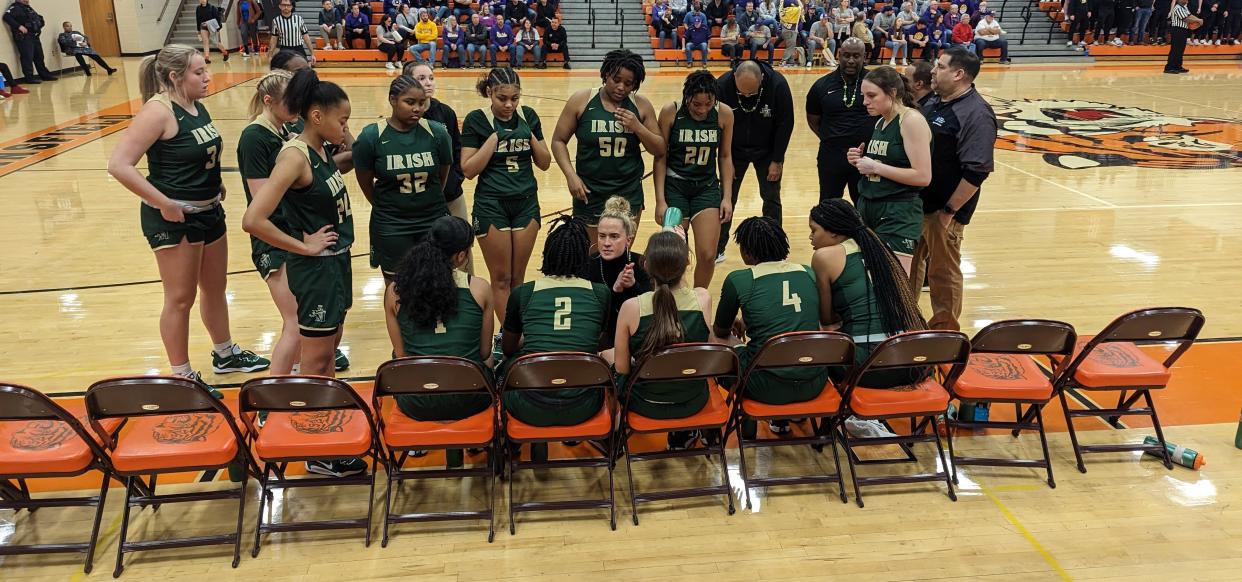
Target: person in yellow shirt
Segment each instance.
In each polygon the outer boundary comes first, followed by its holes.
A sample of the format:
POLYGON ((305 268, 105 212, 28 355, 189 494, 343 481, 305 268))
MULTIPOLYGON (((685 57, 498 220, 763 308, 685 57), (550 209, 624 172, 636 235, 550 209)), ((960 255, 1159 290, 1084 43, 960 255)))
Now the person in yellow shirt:
POLYGON ((431 19, 430 13, 425 9, 420 9, 418 14, 419 20, 414 28, 415 42, 408 50, 416 62, 427 64, 434 68, 437 58, 437 40, 440 34, 439 26, 431 19), (421 53, 425 50, 429 51, 429 58, 424 58, 421 53))
POLYGON ((802 18, 803 8, 801 0, 795 0, 794 4, 787 5, 780 11, 780 38, 785 51, 782 65, 797 64, 799 60, 799 26, 802 18))

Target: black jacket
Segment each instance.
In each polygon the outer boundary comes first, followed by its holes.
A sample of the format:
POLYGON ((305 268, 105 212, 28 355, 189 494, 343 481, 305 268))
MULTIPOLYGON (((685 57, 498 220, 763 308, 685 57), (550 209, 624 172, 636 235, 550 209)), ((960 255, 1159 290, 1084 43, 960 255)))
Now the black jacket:
POLYGON ((545 46, 556 44, 564 47, 567 43, 567 36, 564 26, 560 26, 554 30, 550 26, 545 29, 543 36, 543 41, 545 46))
POLYGON ((488 45, 489 36, 487 27, 481 23, 477 24, 471 23, 464 26, 467 44, 482 45, 488 45))
POLYGON ((464 180, 464 175, 460 165, 462 147, 458 119, 454 110, 449 106, 433 98, 429 107, 424 115, 427 119, 439 122, 445 125, 451 140, 453 155, 453 164, 446 182, 443 186, 444 197, 446 202, 450 202, 460 197, 463 193, 462 184, 464 180))
POLYGON ((201 28, 204 22, 215 19, 223 28, 223 24, 220 20, 219 8, 209 3, 206 6, 200 5, 195 7, 196 25, 197 27, 201 28))
POLYGON ((27 34, 38 35, 44 26, 45 22, 43 17, 36 12, 32 6, 16 2, 14 2, 6 11, 3 17, 4 22, 9 25, 14 35, 22 34, 19 30, 19 26, 24 26, 27 30, 27 34))
POLYGON ((732 71, 726 73, 718 79, 719 101, 731 107, 734 113, 734 126, 732 146, 735 161, 769 159, 783 164, 794 126, 794 110, 792 96, 787 80, 769 65, 759 61, 751 61, 759 65, 763 73, 757 104, 748 99, 744 110, 740 105, 736 82, 732 71))

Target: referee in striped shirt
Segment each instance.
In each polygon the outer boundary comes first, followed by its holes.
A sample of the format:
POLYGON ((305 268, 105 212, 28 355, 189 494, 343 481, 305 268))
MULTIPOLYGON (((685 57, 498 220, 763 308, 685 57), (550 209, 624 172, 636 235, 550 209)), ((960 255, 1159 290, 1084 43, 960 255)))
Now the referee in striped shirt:
POLYGON ((1183 67, 1183 57, 1189 34, 1188 24, 1191 20, 1200 20, 1191 14, 1186 5, 1188 0, 1177 0, 1169 15, 1171 27, 1171 38, 1169 54, 1164 70, 1165 74, 1180 74, 1187 73, 1190 71, 1183 67))
POLYGON ((292 0, 280 0, 279 7, 281 14, 273 18, 271 24, 271 45, 269 54, 274 55, 281 51, 290 51, 300 54, 305 57, 310 64, 314 64, 314 46, 306 29, 305 22, 302 16, 292 14, 293 6, 292 0))

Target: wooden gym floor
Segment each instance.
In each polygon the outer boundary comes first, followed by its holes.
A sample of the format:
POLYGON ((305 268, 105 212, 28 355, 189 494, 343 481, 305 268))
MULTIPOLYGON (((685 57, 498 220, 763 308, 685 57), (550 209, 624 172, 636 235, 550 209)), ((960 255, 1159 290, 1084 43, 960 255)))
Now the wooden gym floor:
MULTIPOLYGON (((1170 440, 1206 454, 1206 468, 1165 470, 1157 461, 1132 454, 1088 456, 1089 474, 1078 474, 1056 404, 1046 410, 1058 487, 1052 491, 1032 469, 964 469, 957 504, 937 485, 870 488, 865 509, 839 503, 831 486, 751 491, 754 506, 727 517, 721 499, 644 505, 641 527, 630 524, 628 502, 619 502, 618 531, 610 532, 603 511, 520 517, 514 538, 501 517, 495 543, 487 545, 485 527, 470 523, 399 526, 387 550, 349 533, 280 534, 267 540, 262 553, 233 572, 223 547, 127 556, 127 578, 321 580, 402 577, 430 580, 535 579, 1034 579, 1237 579, 1242 577, 1242 453, 1232 447, 1242 385, 1230 365, 1242 355, 1242 317, 1236 291, 1242 284, 1234 259, 1241 255, 1242 77, 1236 64, 1195 64, 1191 75, 1167 76, 1148 63, 1136 65, 986 67, 977 84, 1000 114, 1007 133, 964 246, 966 332, 992 321, 1018 317, 1060 318, 1091 334, 1124 310, 1153 305, 1188 305, 1206 312, 1205 339, 1180 362, 1171 387, 1156 397, 1170 440)), ((116 78, 71 76, 0 104, 0 247, 6 248, 0 267, 0 379, 71 396, 103 376, 167 371, 157 329, 161 292, 153 259, 137 228, 137 200, 106 174, 107 157, 138 103, 136 59, 124 59, 116 78)), ((276 338, 279 319, 249 259, 235 149, 259 63, 235 58, 215 66, 214 94, 205 100, 226 140, 230 259, 229 293, 234 340, 264 354, 276 338)), ((380 308, 383 279, 356 257, 355 300, 343 343, 354 364, 344 375, 361 387, 390 352, 380 308)), ((810 260, 805 213, 817 199, 814 138, 800 113, 785 167, 783 198, 794 260, 810 260)), ((131 530, 136 537, 195 534, 230 528, 231 505, 217 502, 136 512, 131 530)), ((77 539, 90 527, 86 509, 46 509, 35 514, 0 512, 0 544, 77 539)), ((523 71, 524 101, 538 111, 549 131, 570 92, 599 84, 592 72, 523 71)), ((387 74, 381 70, 326 70, 322 77, 341 83, 352 96, 354 132, 386 115, 387 74)), ((364 509, 361 489, 277 496, 286 519, 340 517, 364 509)), ((6 580, 82 579, 76 555, 1 558, 0 575, 6 580)), ((608 487, 600 472, 572 471, 562 475, 523 475, 516 484, 519 497, 569 495, 608 487)), ((406 485, 399 500, 432 508, 483 502, 481 482, 406 485)), ((978 435, 955 440, 963 454, 1038 454, 1036 436, 978 435)), ((717 475, 705 459, 639 469, 638 487, 717 475)), ((473 92, 474 73, 441 72, 438 96, 464 114, 486 103, 473 92)), ((800 449, 761 453, 751 469, 778 474, 831 462, 800 449)), ((107 579, 116 547, 120 491, 109 502, 93 579, 107 579)), ((1087 442, 1131 442, 1151 432, 1143 423, 1119 430, 1095 421, 1079 421, 1087 442)), ((642 91, 658 105, 679 97, 683 69, 652 72, 642 91)), ((560 172, 554 168, 540 176, 541 208, 548 215, 570 206, 560 172)), ((807 89, 823 71, 786 70, 799 112, 807 89)), ((361 255, 366 252, 368 208, 350 177, 361 255)), ((200 325, 191 324, 193 364, 207 368, 210 344, 200 325)), ((753 178, 748 178, 736 212, 744 218, 760 211, 753 178)), ((95 488, 99 480, 88 478, 38 484, 38 490, 95 488)), ((167 488, 192 488, 219 475, 183 475, 167 488)), ((732 248, 713 285, 741 263, 732 248)), ((737 499, 742 496, 735 449, 729 468, 737 499)), ((648 212, 636 246, 640 251, 653 223, 648 212)), ((934 468, 934 452, 919 450, 923 468, 934 468)), ((226 387, 244 377, 204 377, 226 387)))

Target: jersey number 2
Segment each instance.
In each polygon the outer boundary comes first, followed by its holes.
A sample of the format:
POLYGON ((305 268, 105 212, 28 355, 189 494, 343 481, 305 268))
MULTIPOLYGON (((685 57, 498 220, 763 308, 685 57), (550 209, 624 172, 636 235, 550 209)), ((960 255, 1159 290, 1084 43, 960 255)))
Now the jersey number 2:
POLYGON ((400 174, 395 177, 400 182, 399 191, 402 194, 421 193, 426 190, 426 184, 429 175, 426 171, 413 174, 400 174))
POLYGON ((599 137, 600 147, 600 157, 624 157, 628 141, 626 137, 599 137))
POLYGON ((782 304, 784 306, 793 306, 796 313, 801 313, 802 309, 802 301, 799 295, 795 293, 791 294, 790 289, 789 281, 783 281, 782 304))
POLYGON ((571 318, 572 306, 572 299, 569 297, 557 297, 554 301, 555 309, 553 323, 553 329, 557 331, 566 331, 571 329, 572 322, 571 318))

